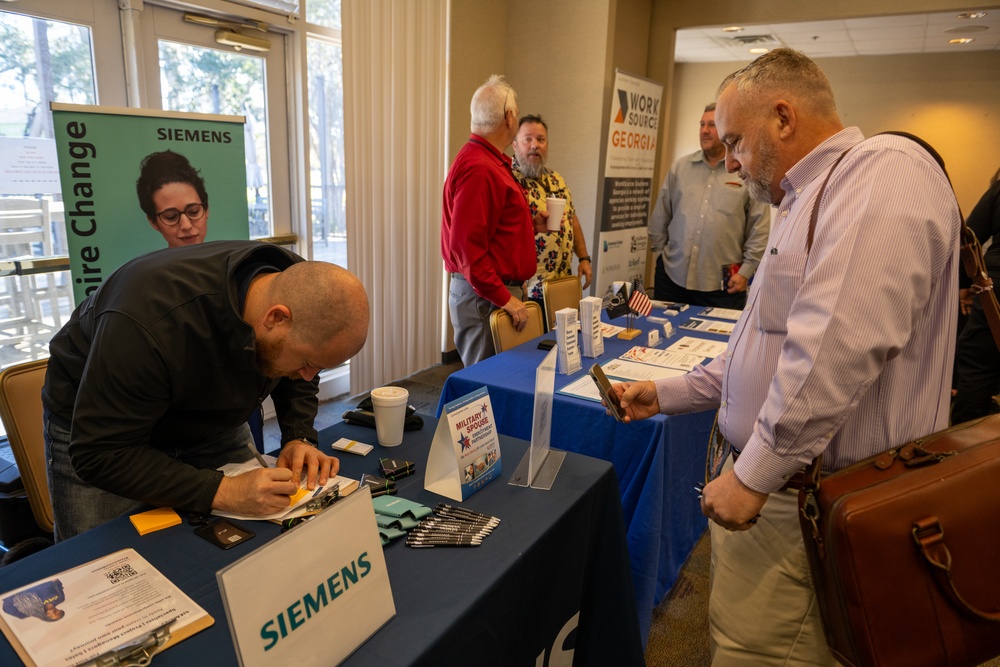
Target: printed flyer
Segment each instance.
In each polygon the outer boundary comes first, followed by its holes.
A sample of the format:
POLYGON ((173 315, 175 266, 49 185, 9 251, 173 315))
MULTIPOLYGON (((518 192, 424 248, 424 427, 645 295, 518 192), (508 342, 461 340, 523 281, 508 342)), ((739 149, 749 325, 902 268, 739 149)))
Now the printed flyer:
POLYGON ((425 489, 459 501, 466 499, 487 484, 500 476, 502 469, 498 433, 487 388, 482 388, 446 404, 435 433, 428 460, 425 476, 425 489))
POLYGON ((131 548, 125 549, 21 588, 1 594, 0 628, 27 664, 46 665, 79 665, 125 645, 147 637, 160 627, 169 624, 170 638, 166 647, 212 625, 214 619, 131 548))

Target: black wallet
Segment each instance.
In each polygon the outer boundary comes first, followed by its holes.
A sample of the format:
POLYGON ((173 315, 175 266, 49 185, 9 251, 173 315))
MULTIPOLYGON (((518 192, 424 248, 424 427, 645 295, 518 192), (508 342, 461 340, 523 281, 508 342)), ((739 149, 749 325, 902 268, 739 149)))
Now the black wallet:
MULTIPOLYGON (((342 418, 347 424, 364 426, 375 429, 375 420, 371 398, 369 396, 360 402, 354 410, 349 410, 343 413, 342 418)), ((410 431, 420 430, 424 423, 422 418, 416 414, 414 406, 408 405, 406 411, 406 415, 404 423, 404 431, 410 431)))

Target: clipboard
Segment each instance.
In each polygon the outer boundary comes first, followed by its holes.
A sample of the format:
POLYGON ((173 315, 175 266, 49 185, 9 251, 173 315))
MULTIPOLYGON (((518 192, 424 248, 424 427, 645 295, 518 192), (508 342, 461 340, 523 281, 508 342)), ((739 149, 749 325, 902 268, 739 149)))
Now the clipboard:
POLYGON ((0 629, 25 664, 32 667, 50 664, 55 660, 68 665, 120 665, 136 659, 150 659, 156 654, 213 625, 215 619, 133 549, 124 549, 4 593, 0 594, 0 629), (113 616, 99 624, 87 622, 95 595, 110 604, 128 597, 130 587, 155 588, 159 601, 149 606, 146 616, 130 614, 135 610, 122 603, 122 615, 130 615, 134 618, 117 633, 109 632, 102 641, 103 628, 121 625, 119 617, 113 616), (54 600, 65 616, 51 622, 43 620, 37 613, 37 600, 54 600), (41 596, 36 591, 47 592, 41 596))

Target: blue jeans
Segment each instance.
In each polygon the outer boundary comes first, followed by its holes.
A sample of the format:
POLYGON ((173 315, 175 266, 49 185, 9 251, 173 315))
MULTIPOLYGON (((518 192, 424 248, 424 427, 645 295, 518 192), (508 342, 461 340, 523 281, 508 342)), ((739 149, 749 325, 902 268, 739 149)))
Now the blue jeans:
MULTIPOLYGON (((117 517, 150 509, 147 503, 119 496, 88 484, 78 477, 69 457, 70 432, 51 421, 47 413, 44 420, 48 483, 55 525, 54 534, 55 541, 65 540, 117 517)), ((173 458, 198 468, 217 468, 227 463, 247 461, 252 455, 246 444, 253 441, 249 427, 244 424, 207 440, 169 453, 173 458)))

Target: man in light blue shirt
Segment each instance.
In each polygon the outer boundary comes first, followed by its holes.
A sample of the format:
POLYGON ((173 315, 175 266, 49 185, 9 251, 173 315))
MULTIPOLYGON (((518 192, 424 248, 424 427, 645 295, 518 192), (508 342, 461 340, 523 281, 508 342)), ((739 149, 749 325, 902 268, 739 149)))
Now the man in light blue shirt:
POLYGON ((738 175, 727 173, 724 162, 725 151, 715 127, 715 103, 706 107, 700 123, 701 150, 680 159, 672 166, 664 181, 648 226, 650 247, 656 259, 654 293, 656 300, 681 302, 696 305, 742 309, 746 303, 747 287, 759 264, 769 232, 770 210, 767 204, 751 200, 742 179, 738 175))

